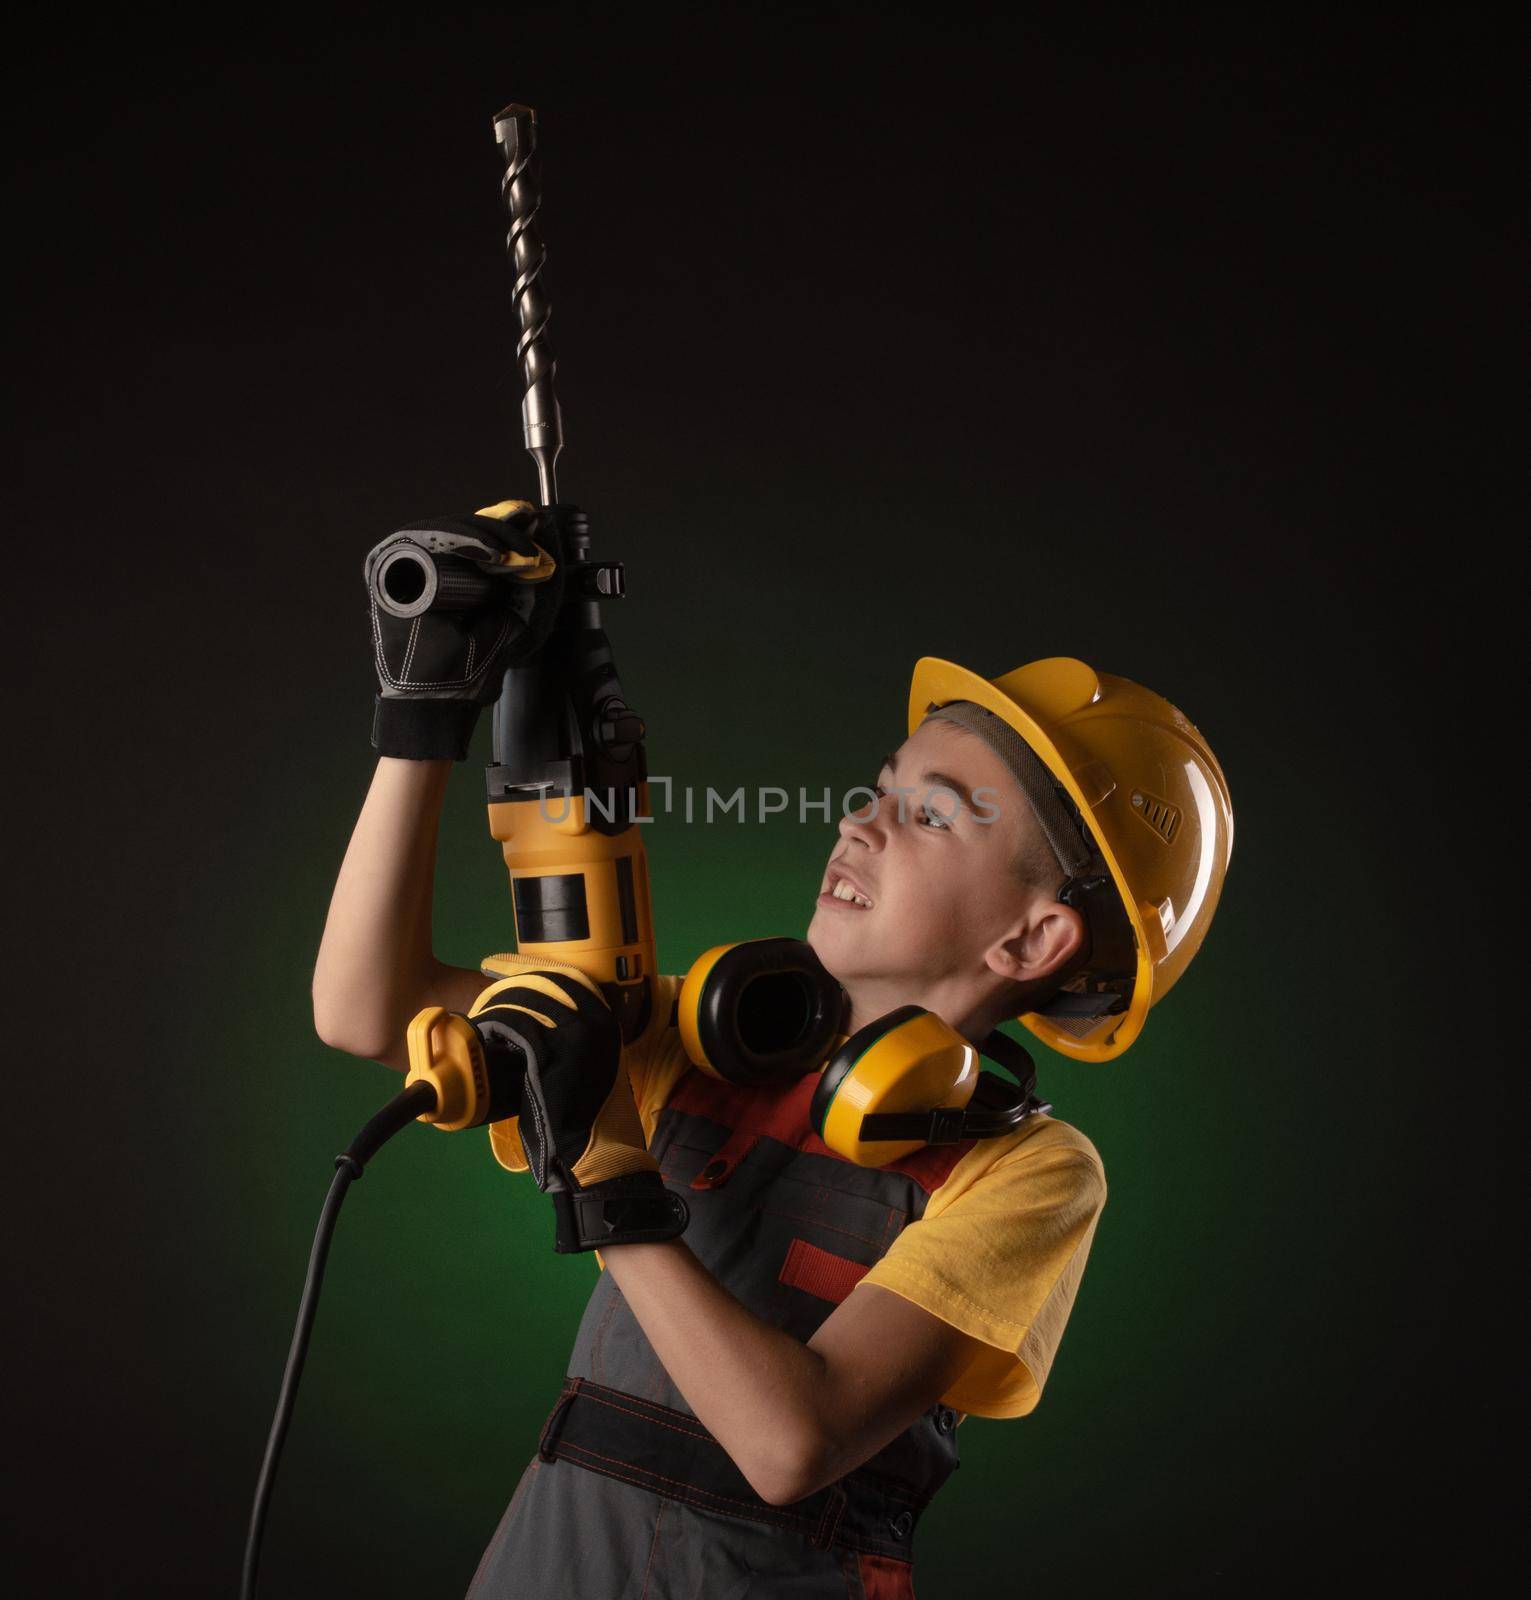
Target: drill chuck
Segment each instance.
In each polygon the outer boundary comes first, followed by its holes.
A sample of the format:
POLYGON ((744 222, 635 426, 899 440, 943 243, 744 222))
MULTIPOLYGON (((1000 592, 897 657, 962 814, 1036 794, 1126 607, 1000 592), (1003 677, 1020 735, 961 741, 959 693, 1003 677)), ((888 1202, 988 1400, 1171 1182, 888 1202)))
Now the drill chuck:
POLYGON ((462 558, 439 557, 414 542, 405 540, 392 547, 378 562, 372 578, 373 594, 380 608, 404 620, 430 612, 465 612, 479 609, 504 592, 504 580, 488 577, 462 558))

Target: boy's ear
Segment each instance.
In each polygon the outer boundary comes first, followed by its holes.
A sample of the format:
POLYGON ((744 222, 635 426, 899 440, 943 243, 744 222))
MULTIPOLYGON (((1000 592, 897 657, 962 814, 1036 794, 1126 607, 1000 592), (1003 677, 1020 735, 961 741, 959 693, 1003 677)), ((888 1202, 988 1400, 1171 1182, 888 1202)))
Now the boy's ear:
POLYGON ((1068 965, 1085 945, 1088 936, 1083 917, 1077 909, 1057 901, 1043 902, 986 952, 985 960, 990 970, 1009 981, 1030 984, 1044 979, 1068 965))

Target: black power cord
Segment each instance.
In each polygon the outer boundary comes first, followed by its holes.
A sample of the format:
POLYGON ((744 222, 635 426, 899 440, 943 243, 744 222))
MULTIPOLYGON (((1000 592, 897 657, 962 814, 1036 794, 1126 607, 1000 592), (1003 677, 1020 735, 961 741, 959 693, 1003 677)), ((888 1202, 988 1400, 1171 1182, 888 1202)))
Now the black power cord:
POLYGON ((343 1153, 335 1158, 336 1173, 325 1200, 315 1234, 293 1336, 255 1494, 244 1557, 240 1600, 254 1600, 262 1537, 277 1466, 294 1409, 297 1388, 304 1365, 333 1232, 346 1191, 363 1173, 366 1164, 382 1145, 423 1114, 436 1108, 436 1091, 429 1082, 418 1082, 401 1092, 368 1121, 343 1153))

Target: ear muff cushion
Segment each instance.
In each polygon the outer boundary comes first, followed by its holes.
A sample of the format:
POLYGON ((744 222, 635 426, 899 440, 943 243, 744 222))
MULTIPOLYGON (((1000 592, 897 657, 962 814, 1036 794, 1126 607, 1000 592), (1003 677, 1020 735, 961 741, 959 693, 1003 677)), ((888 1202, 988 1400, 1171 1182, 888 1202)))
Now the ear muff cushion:
POLYGON ((805 942, 783 937, 742 942, 723 953, 712 966, 696 1004, 695 1031, 709 1066, 723 1079, 748 1087, 797 1079, 818 1066, 838 1029, 844 994, 805 942))
POLYGON ((865 1026, 849 1037, 824 1068, 810 1105, 809 1116, 810 1125, 819 1138, 823 1137, 826 1118, 839 1090, 858 1062, 877 1041, 913 1018, 924 1014, 924 1007, 909 1005, 893 1011, 865 1026))

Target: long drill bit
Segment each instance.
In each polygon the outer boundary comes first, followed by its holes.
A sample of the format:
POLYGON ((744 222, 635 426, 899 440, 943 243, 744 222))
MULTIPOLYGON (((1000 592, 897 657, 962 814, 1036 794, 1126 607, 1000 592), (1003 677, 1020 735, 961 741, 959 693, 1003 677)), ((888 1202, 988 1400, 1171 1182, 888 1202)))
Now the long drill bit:
POLYGON ((500 196, 508 219, 507 248, 515 273, 513 296, 520 331, 517 352, 524 382, 522 410, 525 445, 537 465, 542 505, 551 507, 557 500, 556 460, 562 446, 561 416, 553 386, 556 364, 545 337, 550 310, 539 281, 546 255, 535 223, 541 201, 538 177, 532 165, 536 147, 536 115, 532 108, 512 103, 494 118, 494 131, 505 164, 500 196))

